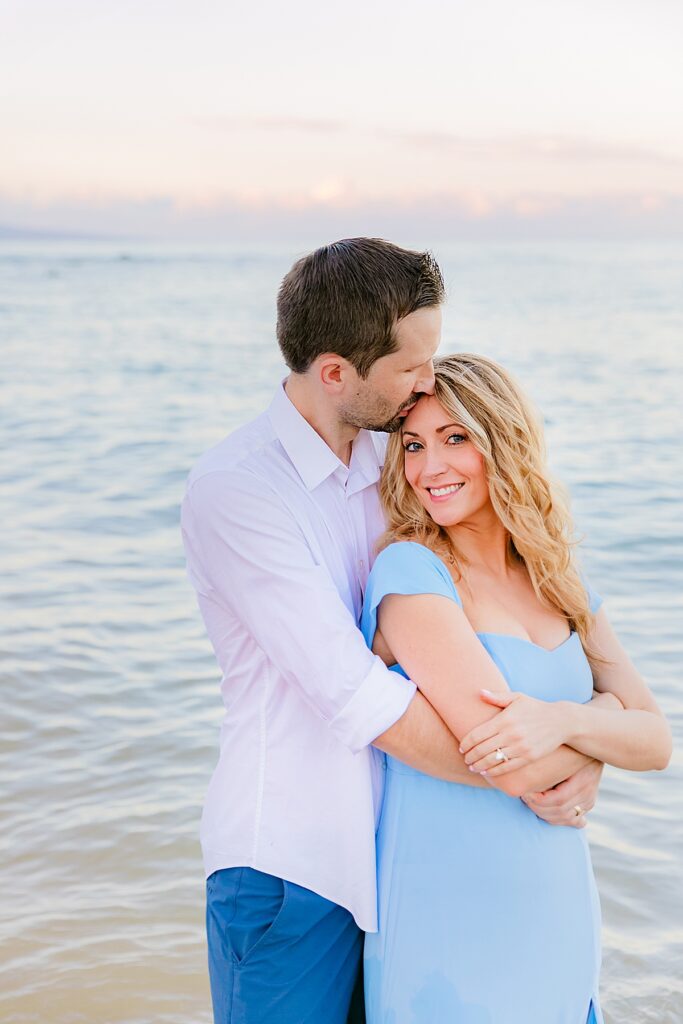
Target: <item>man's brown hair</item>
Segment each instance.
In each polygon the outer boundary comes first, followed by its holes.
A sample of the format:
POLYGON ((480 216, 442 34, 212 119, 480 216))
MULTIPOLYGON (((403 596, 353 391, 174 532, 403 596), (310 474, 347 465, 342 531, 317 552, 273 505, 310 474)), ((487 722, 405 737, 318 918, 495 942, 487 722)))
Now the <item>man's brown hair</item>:
POLYGON ((329 351, 349 360, 361 377, 365 378, 376 360, 395 351, 397 347, 394 328, 398 320, 419 309, 442 304, 445 294, 443 278, 439 266, 431 253, 407 250, 381 239, 369 238, 355 238, 342 240, 320 248, 297 261, 282 282, 277 299, 277 338, 287 366, 294 372, 304 373, 318 356, 329 351))

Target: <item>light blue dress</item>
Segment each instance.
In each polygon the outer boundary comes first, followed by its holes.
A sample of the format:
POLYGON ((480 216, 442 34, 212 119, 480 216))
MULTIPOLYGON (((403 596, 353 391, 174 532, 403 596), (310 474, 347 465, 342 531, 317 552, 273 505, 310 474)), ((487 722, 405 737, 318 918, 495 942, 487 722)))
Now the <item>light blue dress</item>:
MULTIPOLYGON (((379 932, 366 935, 364 964, 367 1024, 585 1024, 589 1020, 604 1021, 597 1001, 600 958, 600 910, 585 830, 546 824, 521 801, 494 789, 483 789, 433 779, 388 756, 385 761, 385 788, 377 839, 379 932)), ((478 637, 513 689, 543 700, 589 701, 593 688, 591 670, 576 633, 552 651, 508 634, 480 633, 478 637)), ((380 602, 386 594, 438 593, 463 605, 446 565, 429 549, 412 541, 392 544, 379 554, 369 578, 361 626, 368 645, 372 645, 380 602)), ((593 611, 601 600, 589 591, 593 611)))

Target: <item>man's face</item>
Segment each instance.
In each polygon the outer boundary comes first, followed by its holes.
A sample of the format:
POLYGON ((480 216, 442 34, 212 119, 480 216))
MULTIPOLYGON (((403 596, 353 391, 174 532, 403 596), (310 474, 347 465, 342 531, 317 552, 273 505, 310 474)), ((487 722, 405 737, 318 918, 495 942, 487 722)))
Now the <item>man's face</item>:
POLYGON ((438 349, 441 333, 441 308, 437 306, 419 309, 400 320, 394 330, 398 348, 392 353, 379 359, 373 364, 367 377, 363 379, 356 374, 350 396, 343 400, 338 409, 343 422, 358 428, 390 432, 396 431, 421 394, 432 394, 434 389, 433 357, 438 349))

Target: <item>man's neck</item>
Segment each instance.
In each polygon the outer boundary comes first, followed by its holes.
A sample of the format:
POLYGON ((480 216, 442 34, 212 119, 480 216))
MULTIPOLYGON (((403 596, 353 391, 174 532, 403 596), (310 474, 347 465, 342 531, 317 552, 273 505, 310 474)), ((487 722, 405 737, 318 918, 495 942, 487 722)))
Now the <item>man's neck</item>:
POLYGON ((327 399, 316 394, 301 375, 291 374, 285 382, 285 390, 288 397, 299 413, 318 434, 339 459, 348 467, 351 459, 352 444, 358 434, 358 428, 340 422, 333 407, 327 399))

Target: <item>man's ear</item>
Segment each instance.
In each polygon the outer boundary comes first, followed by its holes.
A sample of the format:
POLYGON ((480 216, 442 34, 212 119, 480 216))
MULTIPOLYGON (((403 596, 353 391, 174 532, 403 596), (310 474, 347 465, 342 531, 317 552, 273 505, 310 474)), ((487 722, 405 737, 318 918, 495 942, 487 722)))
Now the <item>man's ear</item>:
POLYGON ((328 394, 335 395, 340 394, 351 383, 356 375, 352 365, 345 359, 334 353, 326 353, 317 357, 312 367, 318 376, 321 383, 328 394))

